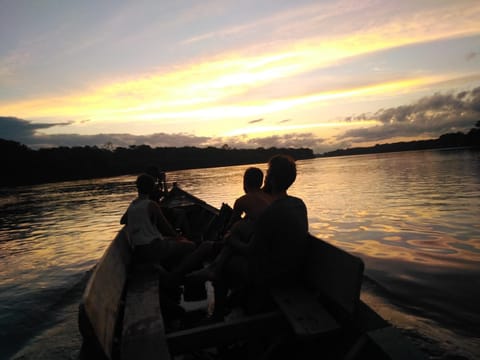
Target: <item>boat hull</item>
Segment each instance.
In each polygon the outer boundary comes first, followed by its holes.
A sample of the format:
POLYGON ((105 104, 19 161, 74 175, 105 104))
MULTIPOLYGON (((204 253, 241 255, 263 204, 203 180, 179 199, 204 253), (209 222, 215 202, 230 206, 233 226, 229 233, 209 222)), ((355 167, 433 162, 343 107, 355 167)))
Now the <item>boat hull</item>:
MULTIPOLYGON (((364 265, 361 259, 318 238, 310 236, 312 246, 302 276, 278 289, 270 289, 274 306, 264 313, 248 315, 213 324, 176 328, 165 322, 165 315, 179 304, 171 306, 171 298, 165 295, 165 289, 151 269, 134 266, 125 228, 121 229, 96 266, 86 287, 79 310, 79 328, 85 341, 80 358, 168 359, 178 354, 193 353, 207 349, 216 349, 217 358, 226 358, 233 354, 224 349, 240 351, 256 349, 253 358, 276 358, 282 355, 305 357, 314 353, 325 358, 423 359, 423 355, 373 310, 360 299, 364 265), (223 349, 223 357, 219 355, 218 349, 223 349)), ((160 203, 172 221, 178 220, 175 216, 188 214, 190 235, 197 235, 197 241, 218 237, 225 222, 221 211, 179 188, 175 187, 160 203)), ((183 317, 187 312, 179 311, 183 317)))

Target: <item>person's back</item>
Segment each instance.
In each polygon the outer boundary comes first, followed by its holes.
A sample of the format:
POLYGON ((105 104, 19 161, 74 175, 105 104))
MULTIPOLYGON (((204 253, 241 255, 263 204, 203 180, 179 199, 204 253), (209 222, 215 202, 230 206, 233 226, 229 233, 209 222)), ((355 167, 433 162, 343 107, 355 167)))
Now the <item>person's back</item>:
POLYGON ((134 258, 137 263, 149 263, 162 266, 155 269, 162 272, 165 280, 166 276, 164 266, 171 268, 170 280, 174 278, 176 282, 180 282, 184 274, 198 267, 206 256, 211 253, 212 244, 204 242, 197 247, 193 242, 178 234, 165 217, 158 203, 150 199, 150 195, 155 183, 154 178, 147 174, 142 174, 137 177, 136 184, 138 192, 137 198, 131 202, 126 212, 122 217, 121 223, 125 224, 134 253, 134 258))
POLYGON ((307 210, 303 201, 297 197, 287 196, 275 200, 257 220, 254 232, 255 238, 260 240, 250 257, 250 265, 257 281, 264 282, 274 281, 289 276, 296 275, 305 260, 309 245, 308 234, 308 225, 307 210))
MULTIPOLYGON (((138 196, 130 204, 127 210, 122 218, 121 223, 126 225, 127 230, 132 248, 151 244, 154 240, 162 240, 163 237, 159 227, 158 218, 161 214, 161 210, 157 209, 158 205, 150 199, 150 195, 154 187, 154 178, 147 174, 140 174, 136 180, 136 185, 138 192, 138 196)), ((161 224, 169 236, 172 232, 168 224, 161 224)))
POLYGON ((261 283, 276 281, 281 281, 284 276, 293 276, 301 269, 309 249, 308 224, 307 210, 303 201, 299 198, 287 195, 287 190, 296 178, 296 166, 294 160, 287 156, 276 156, 271 159, 265 182, 267 187, 271 190, 273 201, 256 222, 253 239, 249 251, 250 272, 253 281, 261 283))
POLYGON ((153 205, 151 203, 152 201, 148 195, 144 195, 140 194, 130 205, 127 211, 127 230, 131 244, 133 247, 150 244, 155 239, 162 239, 162 235, 151 219, 149 207, 153 205))

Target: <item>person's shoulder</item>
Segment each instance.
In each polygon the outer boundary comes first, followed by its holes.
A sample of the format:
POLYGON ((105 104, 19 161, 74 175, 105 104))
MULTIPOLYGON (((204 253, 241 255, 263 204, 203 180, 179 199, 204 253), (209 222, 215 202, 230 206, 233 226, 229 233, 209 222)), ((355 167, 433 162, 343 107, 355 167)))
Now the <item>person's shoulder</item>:
POLYGON ((275 205, 279 207, 289 207, 287 208, 296 207, 303 207, 307 208, 304 202, 301 198, 293 196, 288 195, 288 196, 278 199, 274 202, 275 205))
POLYGON ((300 198, 295 196, 294 196, 289 195, 285 198, 289 200, 288 201, 300 203, 304 203, 303 199, 300 198))
POLYGON ((161 207, 159 203, 153 200, 149 199, 146 199, 148 208, 157 211, 161 211, 161 207))
POLYGON ((249 199, 248 194, 244 194, 236 199, 234 204, 234 208, 236 208, 244 206, 245 203, 249 201, 249 199))

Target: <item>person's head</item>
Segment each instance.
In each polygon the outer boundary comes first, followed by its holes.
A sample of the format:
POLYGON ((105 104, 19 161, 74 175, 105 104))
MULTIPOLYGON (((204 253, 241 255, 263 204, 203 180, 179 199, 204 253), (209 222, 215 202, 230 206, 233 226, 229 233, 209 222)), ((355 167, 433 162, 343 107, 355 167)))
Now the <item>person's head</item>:
POLYGON ((155 186, 155 181, 153 177, 150 175, 145 173, 140 175, 139 175, 136 180, 136 186, 139 194, 143 194, 147 195, 151 194, 155 186))
POLYGON ((262 170, 256 167, 250 167, 244 172, 243 184, 245 192, 247 192, 247 190, 256 189, 260 189, 262 185, 263 181, 263 174, 262 170))
POLYGON ((291 156, 287 155, 276 155, 269 160, 267 173, 265 181, 265 187, 269 190, 273 192, 280 192, 285 191, 292 185, 296 178, 296 167, 295 160, 291 156))
POLYGON ((155 181, 159 176, 159 171, 157 167, 152 165, 146 168, 145 173, 153 177, 155 181))

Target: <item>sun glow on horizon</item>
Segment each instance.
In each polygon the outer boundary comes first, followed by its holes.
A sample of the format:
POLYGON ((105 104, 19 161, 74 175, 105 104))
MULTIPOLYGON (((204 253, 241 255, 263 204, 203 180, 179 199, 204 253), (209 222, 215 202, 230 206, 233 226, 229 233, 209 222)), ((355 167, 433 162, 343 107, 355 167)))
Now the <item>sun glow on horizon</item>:
MULTIPOLYGON (((251 117, 316 104, 337 99, 402 91, 447 80, 447 76, 432 75, 414 76, 404 79, 385 78, 382 84, 371 83, 356 88, 327 91, 305 95, 295 93, 279 96, 274 92, 253 101, 246 99, 250 90, 265 86, 276 86, 285 87, 290 78, 329 67, 335 64, 349 61, 353 58, 393 48, 462 35, 480 32, 480 23, 472 21, 473 15, 480 12, 480 6, 471 9, 471 15, 458 27, 447 26, 455 16, 450 14, 444 18, 447 25, 428 19, 420 26, 417 18, 408 19, 401 17, 391 22, 364 29, 362 33, 351 33, 327 37, 318 36, 300 39, 288 44, 281 43, 276 49, 270 49, 258 55, 242 56, 241 51, 223 54, 199 63, 179 65, 135 77, 117 80, 111 83, 97 84, 81 93, 10 102, 0 101, 0 113, 11 114, 28 119, 89 119, 93 122, 125 122, 133 120, 153 121, 163 119, 173 119, 195 121, 209 119, 251 117)), ((463 6, 459 6, 454 13, 462 11, 463 6)))
MULTIPOLYGON (((148 0, 141 7, 105 4, 102 17, 91 17, 91 5, 47 6, 19 32, 10 33, 11 41, 0 44, 0 119, 4 119, 6 137, 35 144, 95 143, 109 137, 125 144, 146 141, 157 144, 220 143, 225 139, 239 145, 286 143, 323 149, 335 144, 342 146, 375 139, 434 134, 447 126, 465 128, 473 114, 455 120, 449 111, 442 113, 413 112, 408 127, 380 121, 378 116, 384 109, 401 116, 403 108, 440 93, 468 92, 477 87, 480 80, 479 63, 480 2, 470 1, 444 2, 355 2, 343 0, 328 3, 311 1, 269 3, 260 9, 243 2, 209 2, 199 5, 186 1, 171 7, 172 14, 165 15, 157 2, 148 0), (56 15, 52 22, 45 22, 43 16, 56 15), (66 21, 69 17, 73 12, 77 21, 66 21), (66 33, 58 34, 58 28, 64 28, 66 33)), ((15 4, 14 8, 23 16, 30 14, 28 7, 15 4)), ((13 28, 18 24, 5 16, 0 25, 13 28)))
POLYGON ((378 124, 378 121, 374 120, 370 120, 366 120, 345 122, 347 121, 332 121, 321 123, 296 124, 294 125, 272 125, 252 126, 239 128, 229 131, 221 135, 227 137, 245 136, 263 134, 270 135, 278 133, 301 130, 308 130, 312 131, 319 128, 338 128, 342 127, 365 126, 378 124))

